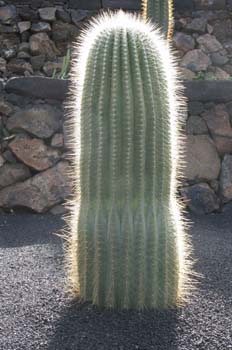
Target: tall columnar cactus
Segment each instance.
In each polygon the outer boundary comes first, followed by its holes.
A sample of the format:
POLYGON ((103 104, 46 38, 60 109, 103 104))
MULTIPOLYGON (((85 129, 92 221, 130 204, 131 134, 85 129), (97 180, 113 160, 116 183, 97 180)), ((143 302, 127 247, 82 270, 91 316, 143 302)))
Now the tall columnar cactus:
POLYGON ((161 28, 163 32, 169 40, 171 39, 173 28, 173 0, 142 0, 142 15, 144 19, 148 19, 161 28))
POLYGON ((183 111, 180 104, 178 84, 175 75, 176 69, 167 45, 154 28, 135 17, 121 12, 114 15, 105 15, 94 21, 84 34, 72 68, 71 109, 71 130, 73 137, 73 174, 75 181, 74 195, 71 204, 72 215, 69 221, 72 235, 69 242, 68 255, 70 282, 72 291, 84 300, 88 300, 99 306, 122 309, 163 308, 180 304, 186 294, 187 279, 189 266, 188 253, 186 242, 185 225, 181 215, 181 207, 176 197, 177 179, 181 142, 179 132, 182 121, 183 111))

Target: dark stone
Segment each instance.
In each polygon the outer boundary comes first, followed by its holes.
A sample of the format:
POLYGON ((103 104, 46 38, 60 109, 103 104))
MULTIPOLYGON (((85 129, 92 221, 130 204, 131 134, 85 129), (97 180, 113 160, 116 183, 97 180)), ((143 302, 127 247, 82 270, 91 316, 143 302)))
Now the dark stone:
POLYGON ((93 10, 102 8, 101 7, 101 0, 69 0, 68 3, 68 4, 70 8, 79 9, 88 9, 93 10))
POLYGON ((207 183, 200 183, 186 188, 183 188, 181 191, 182 196, 187 200, 187 204, 191 211, 192 211, 197 214, 208 214, 219 209, 219 200, 215 193, 214 192, 207 183))
POLYGON ((192 115, 197 115, 201 114, 204 110, 204 106, 203 103, 197 101, 195 102, 189 102, 188 106, 189 114, 192 115))
POLYGON ((56 15, 57 19, 62 21, 66 23, 71 23, 71 15, 66 11, 62 9, 57 9, 56 15))
POLYGON ((190 10, 188 11, 193 11, 195 8, 195 4, 194 0, 174 0, 174 8, 180 12, 183 11, 190 10))
POLYGON ((9 71, 16 74, 20 74, 22 75, 27 71, 32 74, 33 74, 33 69, 30 63, 29 63, 22 59, 17 58, 15 59, 10 60, 7 66, 8 71, 9 71))
POLYGON ((0 167, 0 189, 1 189, 8 186, 13 184, 19 181, 23 181, 30 177, 31 175, 29 168, 27 167, 23 164, 13 163, 14 164, 5 163, 4 165, 0 167))
POLYGON ((15 21, 15 19, 17 15, 16 7, 13 5, 8 5, 0 7, 0 22, 6 24, 11 24, 14 19, 15 21))
POLYGON ((34 21, 35 20, 39 18, 38 14, 37 13, 37 12, 32 9, 28 7, 23 7, 25 8, 19 8, 18 13, 21 18, 21 19, 26 20, 34 21))
POLYGON ((31 27, 31 31, 34 33, 43 32, 47 32, 51 31, 51 27, 49 23, 45 22, 39 22, 37 23, 33 23, 31 27))
POLYGON ((225 9, 226 5, 226 0, 195 0, 196 8, 197 9, 217 10, 221 10, 225 9))
POLYGON ((232 81, 227 80, 229 81, 190 81, 184 82, 185 88, 185 94, 191 102, 192 101, 197 101, 206 102, 213 101, 216 103, 226 102, 230 102, 231 101, 232 91, 232 81))
POLYGON ((6 91, 10 93, 15 93, 20 95, 34 97, 43 99, 47 98, 59 100, 63 100, 66 98, 66 94, 68 90, 69 80, 64 80, 47 78, 39 77, 22 77, 18 78, 13 78, 7 81, 5 88, 6 91))
POLYGON ((130 10, 140 10, 141 6, 141 1, 137 0, 102 0, 102 6, 105 8, 120 8, 130 10))
POLYGON ((71 10, 71 18, 73 23, 78 26, 80 21, 81 21, 88 17, 89 12, 86 10, 71 10))
POLYGON ((58 22, 54 22, 52 28, 52 38, 57 44, 57 42, 61 42, 62 43, 66 41, 70 41, 74 39, 78 36, 79 32, 78 28, 74 25, 73 24, 65 23, 61 21, 56 21, 58 22))
POLYGON ((44 64, 45 62, 45 55, 39 55, 37 56, 31 56, 30 61, 32 66, 34 70, 40 70, 44 64))

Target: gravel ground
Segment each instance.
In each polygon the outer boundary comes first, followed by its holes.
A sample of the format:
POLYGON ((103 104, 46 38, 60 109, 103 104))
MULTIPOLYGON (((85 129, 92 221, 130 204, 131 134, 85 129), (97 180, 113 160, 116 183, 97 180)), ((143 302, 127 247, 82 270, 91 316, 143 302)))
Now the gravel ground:
POLYGON ((152 349, 157 350, 228 350, 232 348, 232 210, 224 214, 192 218, 194 225, 191 231, 197 260, 197 271, 203 274, 204 278, 197 293, 193 296, 190 304, 186 307, 176 311, 156 312, 112 312, 108 311, 100 312, 95 308, 87 304, 70 303, 63 291, 64 281, 63 256, 61 240, 53 234, 63 226, 62 220, 57 217, 46 215, 21 214, 15 215, 0 215, 0 287, 0 307, 1 311, 0 326, 0 350, 34 350, 38 349, 57 350, 128 350, 135 349, 148 350, 152 349))

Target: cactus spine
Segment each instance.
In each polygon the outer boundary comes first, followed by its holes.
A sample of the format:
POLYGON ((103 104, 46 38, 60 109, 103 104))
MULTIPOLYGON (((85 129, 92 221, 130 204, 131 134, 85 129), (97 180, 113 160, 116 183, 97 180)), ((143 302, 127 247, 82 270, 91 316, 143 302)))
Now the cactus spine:
POLYGON ((98 306, 121 309, 164 308, 178 304, 183 300, 188 274, 188 250, 186 250, 185 227, 181 214, 181 209, 176 196, 177 178, 177 167, 181 146, 179 131, 182 122, 178 94, 178 85, 175 78, 175 68, 167 45, 156 30, 149 24, 144 23, 136 17, 119 11, 116 15, 104 15, 91 23, 90 27, 84 35, 72 68, 71 109, 71 128, 74 142, 73 175, 76 183, 71 207, 72 213, 69 223, 72 232, 68 250, 69 272, 72 290, 83 299, 91 301, 98 306))
POLYGON ((173 29, 173 0, 142 0, 142 15, 144 19, 148 19, 150 20, 155 24, 162 29, 162 31, 166 36, 169 42, 170 40, 172 35, 173 29))

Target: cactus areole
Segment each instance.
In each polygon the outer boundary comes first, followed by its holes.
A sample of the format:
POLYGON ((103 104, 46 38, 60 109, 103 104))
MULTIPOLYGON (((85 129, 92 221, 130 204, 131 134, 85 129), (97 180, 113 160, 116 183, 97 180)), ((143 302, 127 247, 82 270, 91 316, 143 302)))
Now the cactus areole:
POLYGON ((175 66, 166 43, 157 30, 133 15, 120 11, 116 14, 108 14, 94 20, 82 37, 81 46, 78 42, 77 57, 73 62, 72 72, 70 129, 72 136, 74 155, 72 173, 75 183, 74 195, 71 202, 70 233, 67 252, 70 287, 74 294, 101 307, 120 309, 145 309, 164 308, 181 304, 186 294, 187 280, 189 265, 186 237, 181 207, 176 196, 177 180, 179 171, 181 144, 180 129, 183 114, 179 96, 179 88, 175 76, 175 66))

